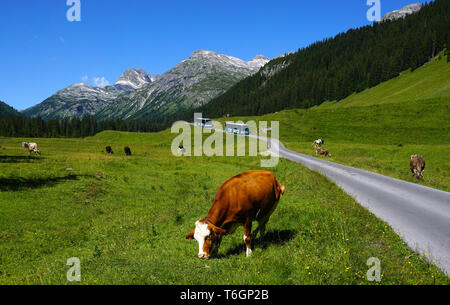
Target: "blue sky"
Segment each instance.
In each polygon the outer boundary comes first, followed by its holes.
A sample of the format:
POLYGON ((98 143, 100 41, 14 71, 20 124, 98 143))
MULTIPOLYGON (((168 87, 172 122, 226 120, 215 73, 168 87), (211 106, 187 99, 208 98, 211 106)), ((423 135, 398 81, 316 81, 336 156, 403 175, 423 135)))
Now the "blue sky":
MULTIPOLYGON (((151 74, 162 74, 198 49, 206 49, 248 60, 259 54, 272 58, 278 55, 292 51, 349 29, 370 24, 366 17, 369 7, 366 0, 281 0, 275 1, 257 0, 208 0, 172 0, 81 0, 81 22, 69 22, 66 17, 67 9, 66 0, 0 0, 0 99, 18 109, 24 109, 41 102, 58 90, 83 80, 90 84, 108 82, 112 84, 129 67, 135 68, 140 67, 151 74)), ((381 15, 418 1, 410 0, 381 0, 381 15)))

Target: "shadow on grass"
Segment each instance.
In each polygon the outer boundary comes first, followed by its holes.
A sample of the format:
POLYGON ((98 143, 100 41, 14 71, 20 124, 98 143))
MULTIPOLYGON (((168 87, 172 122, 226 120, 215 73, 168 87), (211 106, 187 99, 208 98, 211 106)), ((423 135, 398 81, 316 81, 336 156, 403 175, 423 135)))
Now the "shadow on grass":
POLYGON ((59 182, 66 181, 74 180, 78 180, 79 175, 70 174, 62 177, 40 178, 23 178, 19 177, 9 178, 0 178, 0 191, 17 191, 28 188, 38 188, 48 186, 52 186, 59 182))
POLYGON ((2 156, 4 155, 0 156, 0 163, 27 163, 44 160, 44 158, 35 156, 2 156))
MULTIPOLYGON (((282 245, 289 241, 293 239, 297 233, 295 230, 273 230, 265 233, 264 238, 258 237, 252 243, 252 248, 259 247, 257 248, 265 249, 272 245, 282 245)), ((230 249, 224 254, 219 254, 217 258, 225 258, 234 255, 240 254, 246 252, 246 248, 244 243, 242 241, 242 244, 230 249)))

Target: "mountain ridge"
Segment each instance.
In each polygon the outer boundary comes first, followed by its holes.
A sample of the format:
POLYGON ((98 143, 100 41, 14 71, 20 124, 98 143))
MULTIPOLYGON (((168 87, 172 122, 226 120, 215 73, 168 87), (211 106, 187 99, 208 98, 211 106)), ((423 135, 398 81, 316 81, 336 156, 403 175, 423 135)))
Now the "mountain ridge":
POLYGON ((20 116, 21 115, 19 111, 14 108, 6 103, 2 101, 0 101, 0 116, 9 115, 16 115, 20 116))
POLYGON ((102 87, 96 87, 83 83, 77 83, 60 90, 42 102, 23 111, 23 115, 31 117, 38 115, 45 119, 57 118, 61 119, 86 115, 101 119, 140 119, 170 114, 200 106, 206 103, 214 97, 224 92, 240 80, 255 73, 270 60, 266 56, 258 55, 247 62, 237 58, 211 51, 201 49, 192 53, 190 57, 180 62, 171 69, 162 75, 152 75, 139 68, 134 69, 129 68, 119 77, 114 85, 102 87))

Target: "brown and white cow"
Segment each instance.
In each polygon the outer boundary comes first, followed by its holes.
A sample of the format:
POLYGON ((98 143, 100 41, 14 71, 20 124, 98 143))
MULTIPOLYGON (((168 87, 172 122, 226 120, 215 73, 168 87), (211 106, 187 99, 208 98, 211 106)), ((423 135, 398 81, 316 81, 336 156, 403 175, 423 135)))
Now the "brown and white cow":
POLYGON ((23 148, 27 148, 29 152, 30 155, 31 153, 32 152, 33 152, 40 155, 41 153, 38 147, 37 143, 34 143, 22 142, 22 146, 23 148))
POLYGON ((195 229, 186 235, 186 239, 196 239, 199 245, 198 258, 209 258, 217 254, 223 236, 233 233, 238 226, 244 225, 244 234, 243 238, 247 249, 246 256, 250 256, 252 252, 251 247, 251 241, 259 231, 261 238, 264 234, 265 226, 276 207, 281 195, 285 190, 285 186, 281 185, 271 172, 263 170, 255 170, 243 173, 229 179, 221 186, 216 194, 214 201, 205 218, 196 221, 195 225, 195 229), (258 228, 252 233, 252 221, 258 221, 258 228))
POLYGON ((328 150, 320 147, 316 147, 316 155, 318 155, 318 154, 326 156, 331 157, 331 155, 328 150))
POLYGON ((419 155, 412 155, 410 159, 410 169, 413 175, 414 176, 418 179, 422 179, 423 177, 423 173, 425 169, 425 161, 423 157, 419 155))
POLYGON ((322 147, 320 146, 325 143, 324 142, 322 139, 318 139, 314 141, 313 144, 316 150, 318 147, 322 147))

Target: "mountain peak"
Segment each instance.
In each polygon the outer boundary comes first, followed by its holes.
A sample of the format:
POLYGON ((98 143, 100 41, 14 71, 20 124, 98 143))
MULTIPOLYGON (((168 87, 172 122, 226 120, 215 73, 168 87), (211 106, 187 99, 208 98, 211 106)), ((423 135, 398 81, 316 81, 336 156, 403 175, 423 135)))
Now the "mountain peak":
POLYGON ((115 85, 126 86, 130 87, 133 89, 137 89, 143 86, 144 85, 152 82, 152 76, 146 72, 141 68, 135 68, 137 69, 129 68, 117 79, 115 85))
POLYGON ((269 61, 269 58, 268 58, 263 55, 257 55, 250 61, 259 60, 265 60, 269 61))
POLYGON ((191 56, 191 57, 200 56, 205 56, 218 55, 219 53, 213 51, 201 49, 194 51, 191 56))
POLYGON ((420 3, 416 3, 405 6, 401 9, 390 12, 383 16, 380 21, 382 22, 388 20, 394 20, 407 17, 405 16, 411 14, 412 14, 417 12, 421 10, 424 4, 420 3))

